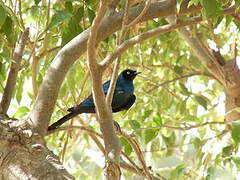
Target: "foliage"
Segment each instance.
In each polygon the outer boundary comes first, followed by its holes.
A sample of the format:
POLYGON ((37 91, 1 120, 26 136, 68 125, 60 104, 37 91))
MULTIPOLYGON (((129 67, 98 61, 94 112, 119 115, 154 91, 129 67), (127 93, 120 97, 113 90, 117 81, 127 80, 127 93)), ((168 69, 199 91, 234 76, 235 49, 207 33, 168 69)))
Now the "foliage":
MULTIPOLYGON (((225 97, 222 86, 209 75, 207 71, 199 62, 189 47, 175 30, 150 39, 127 50, 122 56, 121 69, 130 68, 137 69, 143 73, 135 81, 135 90, 137 97, 136 103, 130 110, 114 114, 114 118, 120 125, 122 130, 133 136, 140 146, 147 164, 155 175, 159 174, 170 179, 233 179, 240 176, 239 172, 240 164, 238 147, 240 123, 233 123, 232 132, 226 131, 227 127, 223 122, 225 113, 224 104, 225 97), (201 125, 207 122, 216 122, 215 124, 201 125)), ((2 93, 6 80, 8 70, 12 61, 12 52, 22 29, 30 26, 30 39, 22 63, 22 67, 18 77, 15 94, 8 115, 23 119, 27 118, 34 102, 35 98, 33 93, 32 86, 39 87, 50 64, 59 49, 80 33, 89 28, 95 16, 98 1, 84 0, 53 1, 48 4, 46 1, 21 1, 21 11, 15 9, 11 0, 0 1, 0 93, 2 93), (37 84, 32 83, 32 66, 34 54, 39 58, 37 69, 37 84)), ((77 179, 100 179, 104 162, 103 155, 87 132, 76 129, 70 131, 58 132, 46 138, 49 148, 59 155, 67 168, 77 179)), ((203 7, 201 13, 205 20, 195 26, 189 27, 193 33, 197 33, 202 41, 206 41, 209 45, 220 49, 225 58, 229 60, 232 56, 231 50, 233 39, 239 32, 239 25, 231 15, 222 15, 221 11, 226 4, 235 2, 238 9, 240 4, 239 0, 222 2, 215 0, 211 1, 203 0, 192 0, 189 5, 196 5, 200 3, 203 7)), ((91 93, 91 83, 86 63, 86 57, 82 56, 74 65, 68 73, 61 88, 51 123, 66 114, 66 109, 80 102, 91 93)), ((167 23, 163 18, 156 18, 136 26, 127 34, 129 38, 167 23)), ((99 126, 93 115, 82 114, 69 123, 90 127, 94 131, 99 132, 99 126)), ((116 34, 101 42, 101 48, 98 54, 99 60, 116 48, 116 34)), ((137 157, 130 144, 125 138, 121 136, 122 151, 136 163, 137 157)), ((123 175, 126 179, 139 176, 124 170, 123 175)), ((105 73, 105 78, 109 79, 111 72, 111 67, 105 73)), ((124 5, 120 5, 118 11, 123 10, 124 5)), ((193 15, 184 15, 183 20, 193 15)))

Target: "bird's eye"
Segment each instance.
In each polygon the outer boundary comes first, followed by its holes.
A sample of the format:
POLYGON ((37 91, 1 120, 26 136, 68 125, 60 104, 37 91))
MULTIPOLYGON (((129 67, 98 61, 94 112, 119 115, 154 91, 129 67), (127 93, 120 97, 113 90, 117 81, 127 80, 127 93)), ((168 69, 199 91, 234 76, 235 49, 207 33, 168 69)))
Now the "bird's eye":
POLYGON ((131 72, 127 71, 127 75, 130 75, 130 73, 131 72))

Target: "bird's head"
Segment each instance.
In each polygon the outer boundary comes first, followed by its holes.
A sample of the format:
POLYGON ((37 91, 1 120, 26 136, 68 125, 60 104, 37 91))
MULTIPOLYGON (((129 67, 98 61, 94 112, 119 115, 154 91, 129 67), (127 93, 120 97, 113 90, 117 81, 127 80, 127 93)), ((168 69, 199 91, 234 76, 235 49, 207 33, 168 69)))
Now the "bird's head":
POLYGON ((134 70, 128 69, 125 70, 121 72, 121 73, 124 78, 128 80, 134 80, 135 77, 140 73, 142 72, 138 72, 134 70))

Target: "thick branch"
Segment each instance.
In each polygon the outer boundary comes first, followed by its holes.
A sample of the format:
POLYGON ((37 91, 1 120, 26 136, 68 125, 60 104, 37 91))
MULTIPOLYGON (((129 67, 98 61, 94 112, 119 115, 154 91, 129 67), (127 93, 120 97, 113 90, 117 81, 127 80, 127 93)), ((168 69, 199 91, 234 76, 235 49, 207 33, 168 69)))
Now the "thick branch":
POLYGON ((24 50, 26 44, 28 39, 29 33, 29 28, 26 28, 22 34, 13 54, 13 58, 14 62, 11 63, 11 65, 10 70, 8 75, 6 84, 2 98, 0 105, 2 108, 2 112, 5 113, 6 113, 9 107, 13 94, 16 83, 18 71, 20 70, 20 65, 24 50))
POLYGON ((110 111, 110 107, 108 107, 106 102, 105 97, 102 86, 102 71, 100 67, 97 62, 96 57, 97 41, 96 41, 98 29, 101 22, 103 18, 107 8, 108 2, 107 0, 100 2, 100 6, 92 25, 89 37, 87 46, 88 62, 91 75, 93 83, 93 87, 92 91, 97 117, 100 123, 100 128, 103 135, 104 142, 105 148, 105 163, 104 174, 107 180, 116 180, 120 179, 121 172, 119 167, 120 153, 121 147, 120 149, 120 144, 119 140, 114 131, 112 112, 110 111))
POLYGON ((97 15, 93 22, 90 33, 87 46, 88 62, 89 67, 93 83, 93 88, 92 90, 94 101, 96 108, 97 116, 101 123, 101 121, 105 121, 106 117, 109 117, 109 112, 105 99, 104 93, 102 87, 102 73, 103 73, 98 64, 96 58, 97 40, 96 42, 97 34, 98 30, 103 17, 106 11, 107 7, 107 2, 105 1, 101 4, 100 2, 100 7, 97 13, 97 15))

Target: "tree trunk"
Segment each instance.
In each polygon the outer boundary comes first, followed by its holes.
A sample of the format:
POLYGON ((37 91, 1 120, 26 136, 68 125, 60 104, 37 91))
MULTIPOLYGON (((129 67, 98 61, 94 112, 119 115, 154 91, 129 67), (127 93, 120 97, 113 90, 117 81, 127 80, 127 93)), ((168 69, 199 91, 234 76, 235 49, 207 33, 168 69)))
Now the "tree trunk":
POLYGON ((60 180, 66 180, 75 179, 70 175, 69 175, 57 157, 50 151, 46 148, 45 144, 44 139, 37 134, 32 131, 27 124, 23 121, 8 118, 0 114, 0 180, 12 180, 19 179, 23 180, 36 179, 46 179, 51 180, 55 179, 60 180))

